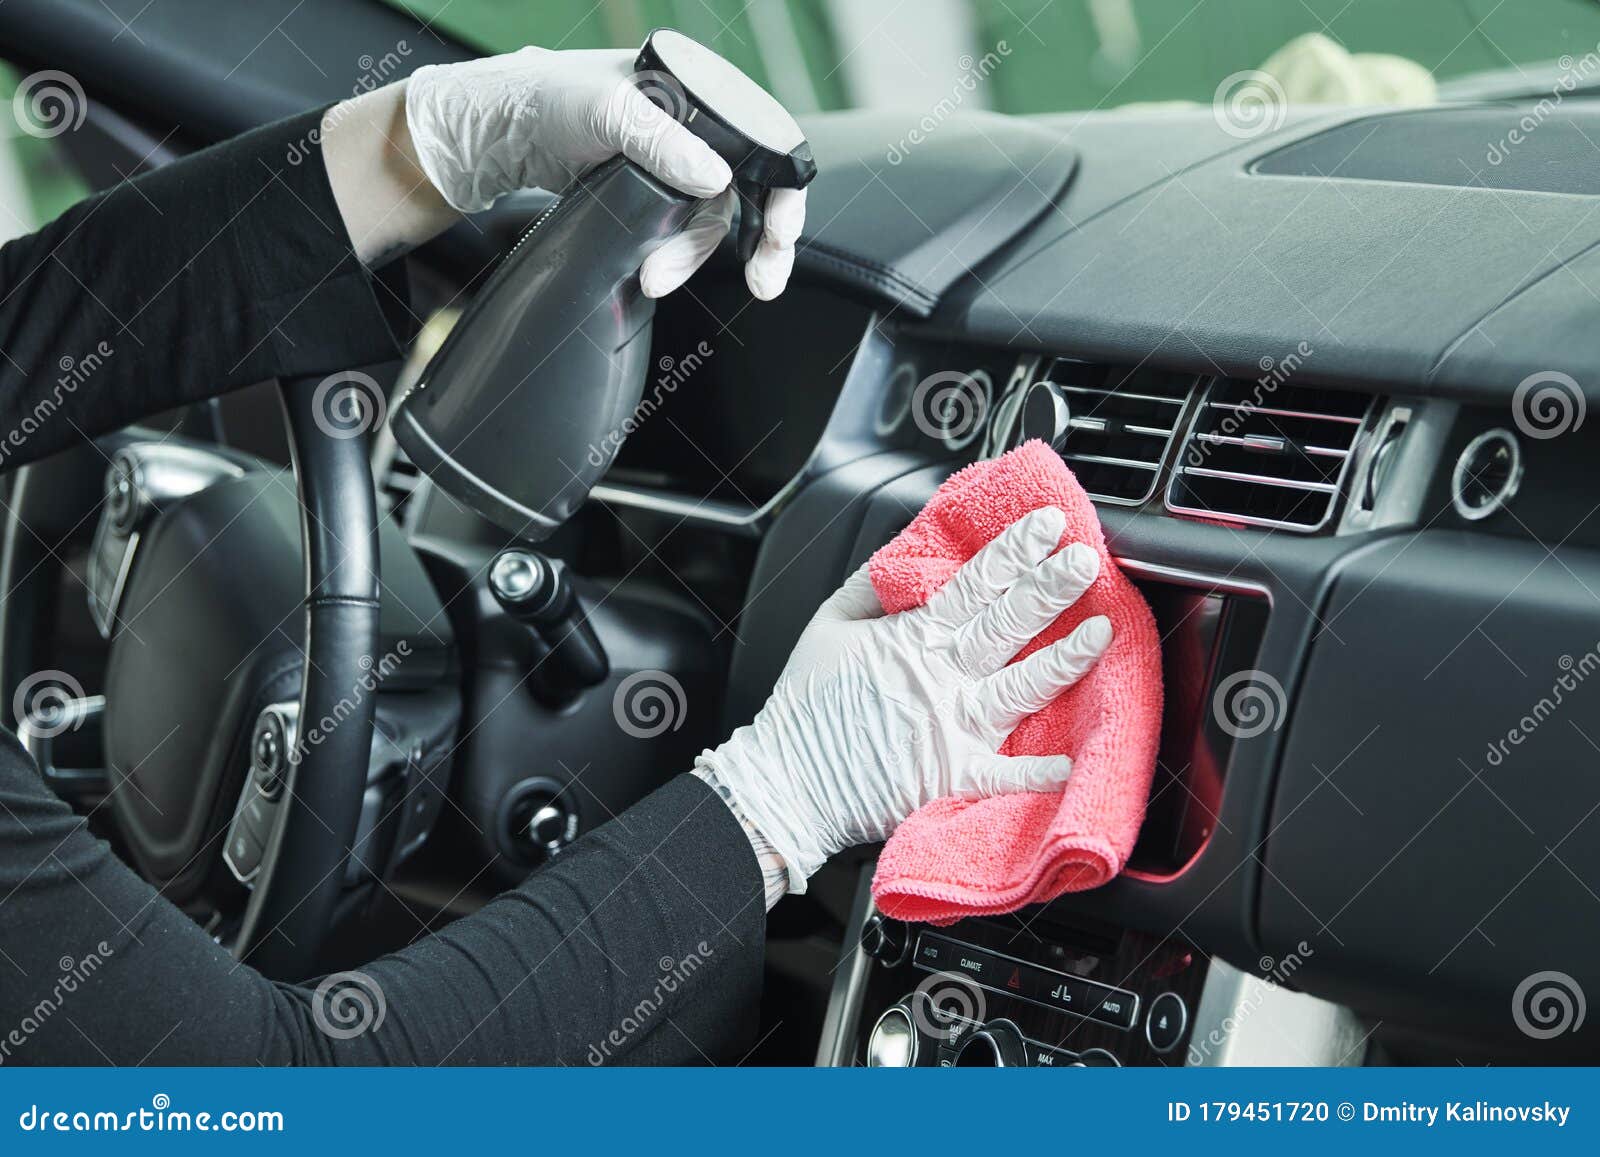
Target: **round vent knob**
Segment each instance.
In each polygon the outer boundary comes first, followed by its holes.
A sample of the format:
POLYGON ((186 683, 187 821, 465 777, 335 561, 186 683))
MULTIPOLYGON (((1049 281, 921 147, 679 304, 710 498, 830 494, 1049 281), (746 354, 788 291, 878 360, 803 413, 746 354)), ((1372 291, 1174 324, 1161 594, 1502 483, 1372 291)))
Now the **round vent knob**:
POLYGON ((1523 464, 1519 441, 1508 429, 1496 428, 1481 434, 1468 443, 1455 464, 1451 485, 1452 503, 1458 515, 1469 522, 1484 519, 1502 509, 1517 494, 1523 475, 1523 464))
POLYGON ((914 1019, 904 1004, 898 1004, 888 1009, 878 1020, 869 1037, 866 1053, 867 1067, 914 1067, 918 1062, 919 1038, 914 1019))
POLYGON ((1020 442, 1036 438, 1044 441, 1055 449, 1060 450, 1072 428, 1071 410, 1066 393, 1052 382, 1040 381, 1029 387, 1023 401, 1020 425, 1020 442))
POLYGON ((1000 1019, 987 1022, 982 1027, 967 1035, 954 1057, 954 1067, 1027 1067, 1026 1045, 1019 1028, 1009 1020, 1000 1019))

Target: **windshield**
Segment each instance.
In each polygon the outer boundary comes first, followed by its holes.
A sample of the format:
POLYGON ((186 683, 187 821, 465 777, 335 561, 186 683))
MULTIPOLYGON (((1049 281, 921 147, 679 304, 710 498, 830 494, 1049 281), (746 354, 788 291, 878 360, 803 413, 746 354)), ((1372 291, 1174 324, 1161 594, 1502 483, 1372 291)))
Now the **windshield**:
POLYGON ((528 44, 565 48, 636 46, 653 26, 675 26, 732 59, 797 112, 858 107, 928 109, 959 93, 964 104, 1009 113, 1053 112, 1170 101, 1209 102, 1239 73, 1263 68, 1280 82, 1292 102, 1424 104, 1439 97, 1440 83, 1491 72, 1490 85, 1456 86, 1464 96, 1539 94, 1572 72, 1571 87, 1600 85, 1600 5, 1588 0, 411 0, 394 0, 447 34, 487 51, 503 52, 528 44))

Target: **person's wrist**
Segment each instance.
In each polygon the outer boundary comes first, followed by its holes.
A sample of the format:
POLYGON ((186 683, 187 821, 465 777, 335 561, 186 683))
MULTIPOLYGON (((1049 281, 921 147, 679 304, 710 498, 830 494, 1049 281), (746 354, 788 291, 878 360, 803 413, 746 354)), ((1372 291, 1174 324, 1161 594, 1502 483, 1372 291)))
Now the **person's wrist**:
POLYGON ((324 114, 321 127, 321 153, 336 203, 357 257, 369 267, 377 266, 437 234, 456 218, 421 164, 406 113, 405 81, 338 102, 324 114))
POLYGON ((740 824, 749 842, 761 873, 766 909, 770 910, 783 896, 792 890, 791 867, 782 855, 771 843, 757 824, 739 804, 732 791, 718 776, 716 771, 702 759, 690 772, 711 788, 740 824))

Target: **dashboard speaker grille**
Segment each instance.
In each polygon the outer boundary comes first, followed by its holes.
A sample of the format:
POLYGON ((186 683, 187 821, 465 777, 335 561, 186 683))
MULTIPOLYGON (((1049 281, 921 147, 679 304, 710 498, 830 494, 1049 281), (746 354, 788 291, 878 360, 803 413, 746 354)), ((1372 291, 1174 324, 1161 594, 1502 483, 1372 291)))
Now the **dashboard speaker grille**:
POLYGON ((1044 361, 1029 389, 1048 390, 1061 404, 1048 407, 1050 429, 1031 429, 1025 414, 1017 441, 1040 436, 1056 448, 1093 499, 1119 504, 1141 505, 1154 494, 1166 457, 1198 380, 1195 375, 1144 367, 1129 369, 1060 358, 1044 361))
POLYGON ((1219 378, 1209 383, 1172 473, 1166 497, 1167 508, 1175 513, 1309 533, 1323 529, 1334 516, 1362 432, 1374 401, 1370 395, 1318 388, 1219 378))

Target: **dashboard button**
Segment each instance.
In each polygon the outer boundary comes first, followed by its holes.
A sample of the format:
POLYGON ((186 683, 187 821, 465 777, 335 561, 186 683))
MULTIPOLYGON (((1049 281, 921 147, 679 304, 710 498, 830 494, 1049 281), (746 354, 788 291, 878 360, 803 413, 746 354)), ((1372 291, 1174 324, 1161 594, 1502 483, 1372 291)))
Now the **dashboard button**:
POLYGON ((974 980, 989 986, 995 986, 1006 978, 998 975, 1003 963, 985 952, 966 946, 959 946, 951 955, 947 970, 971 976, 974 980))
POLYGON ((1046 983, 1042 984, 1035 998, 1054 1007, 1065 1009, 1081 1016, 1087 1015, 1090 998, 1089 986, 1080 981, 1063 977, 1058 974, 1044 978, 1046 983))
POLYGON ((1031 1041, 1026 1041, 1027 1064, 1032 1067, 1050 1067, 1059 1068, 1082 1067, 1076 1053, 1031 1041))
POLYGON ((1185 1002, 1175 993, 1169 991, 1162 993, 1153 1000, 1149 1008, 1145 1023, 1145 1032, 1147 1040, 1153 1050, 1161 1054, 1168 1053, 1180 1043, 1187 1029, 1189 1013, 1185 1002))
POLYGON ((1138 999, 1136 995, 1122 990, 1107 988, 1096 985, 1090 991, 1086 1010, 1087 1016, 1122 1029, 1132 1028, 1135 1022, 1138 999))
POLYGON ((953 942, 925 934, 918 937, 914 959, 914 964, 937 971, 941 971, 949 968, 956 946, 953 942))

